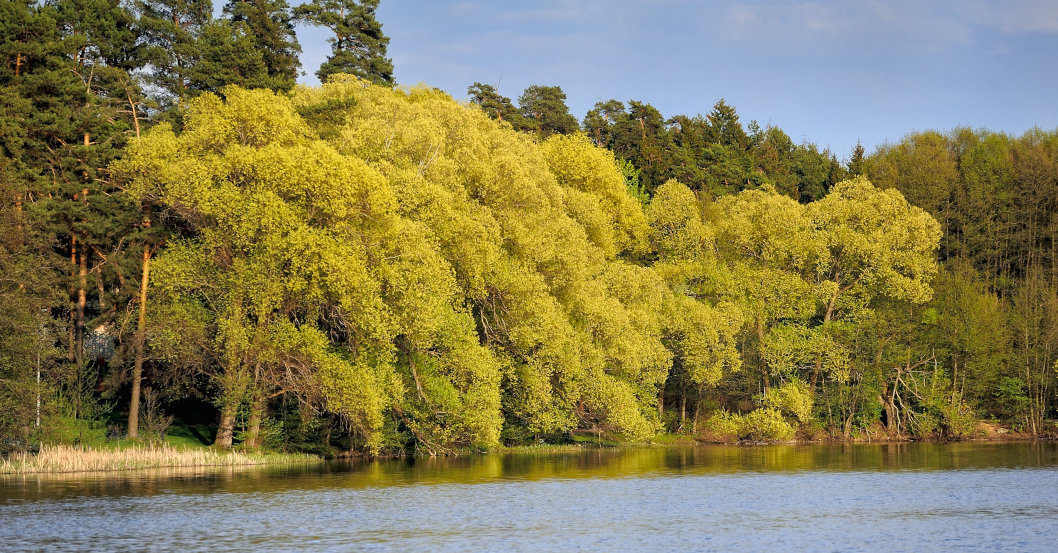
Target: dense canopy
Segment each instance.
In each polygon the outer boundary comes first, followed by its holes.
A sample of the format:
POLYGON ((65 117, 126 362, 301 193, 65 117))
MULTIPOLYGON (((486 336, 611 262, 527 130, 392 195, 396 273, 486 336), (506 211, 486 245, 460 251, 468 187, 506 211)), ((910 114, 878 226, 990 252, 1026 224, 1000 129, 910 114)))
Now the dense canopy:
POLYGON ((981 416, 1034 435, 1047 434, 1058 397, 1058 133, 1034 130, 1020 137, 969 129, 914 134, 869 154, 859 146, 846 162, 777 128, 744 121, 723 98, 704 115, 665 115, 645 101, 602 100, 577 123, 558 84, 531 84, 514 102, 490 84, 473 83, 465 104, 427 86, 397 87, 375 1, 321 0, 292 7, 282 0, 232 0, 218 14, 200 0, 19 0, 0 4, 0 300, 0 452, 44 441, 99 443, 109 436, 158 442, 171 426, 184 439, 226 447, 429 454, 551 441, 651 439, 664 432, 722 441, 878 437, 969 437, 981 432, 981 416), (322 87, 295 86, 300 67, 296 23, 325 27, 334 34, 332 55, 319 67, 322 87))

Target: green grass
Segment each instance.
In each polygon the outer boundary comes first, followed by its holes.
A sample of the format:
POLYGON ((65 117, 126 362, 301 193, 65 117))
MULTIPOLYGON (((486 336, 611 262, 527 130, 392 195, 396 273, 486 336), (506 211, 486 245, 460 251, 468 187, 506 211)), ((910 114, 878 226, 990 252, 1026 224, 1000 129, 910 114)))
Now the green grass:
POLYGON ((168 428, 166 439, 167 443, 174 446, 187 447, 205 447, 211 445, 214 439, 215 431, 211 426, 205 425, 192 425, 174 424, 168 428))

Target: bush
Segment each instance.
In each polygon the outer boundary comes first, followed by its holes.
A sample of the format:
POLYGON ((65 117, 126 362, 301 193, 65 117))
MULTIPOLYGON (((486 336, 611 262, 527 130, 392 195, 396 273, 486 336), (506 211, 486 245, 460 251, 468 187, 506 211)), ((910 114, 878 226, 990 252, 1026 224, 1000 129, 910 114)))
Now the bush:
POLYGON ((779 410, 768 407, 764 407, 751 412, 742 417, 742 423, 739 433, 741 439, 756 441, 788 441, 792 439, 795 433, 795 429, 785 419, 779 410))
POLYGON ((709 433, 711 433, 716 440, 727 442, 734 442, 738 440, 742 423, 742 416, 730 413, 722 408, 705 421, 705 427, 709 433))
POLYGON ((718 411, 705 422, 706 429, 718 440, 730 442, 741 440, 764 442, 789 441, 794 437, 795 431, 794 427, 787 422, 780 411, 769 407, 765 407, 743 415, 733 414, 723 410, 718 411))
POLYGON ((811 421, 813 406, 813 395, 807 384, 800 380, 794 379, 777 388, 770 389, 763 398, 763 404, 766 408, 770 408, 791 416, 803 425, 811 421))

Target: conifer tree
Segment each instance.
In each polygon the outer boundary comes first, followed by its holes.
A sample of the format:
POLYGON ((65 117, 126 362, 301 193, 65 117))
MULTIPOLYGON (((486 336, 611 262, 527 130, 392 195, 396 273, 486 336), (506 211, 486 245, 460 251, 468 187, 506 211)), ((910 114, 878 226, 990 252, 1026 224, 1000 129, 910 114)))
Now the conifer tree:
POLYGON ((347 73, 378 84, 394 84, 392 62, 385 54, 390 39, 382 31, 382 26, 374 16, 380 0, 315 0, 295 8, 296 17, 313 25, 327 28, 335 35, 330 40, 332 53, 315 74, 325 83, 329 76, 338 73, 347 73))
POLYGON ((578 123, 575 117, 569 113, 569 109, 565 102, 566 96, 560 86, 550 86, 532 85, 526 88, 519 100, 520 113, 525 120, 526 130, 533 130, 543 139, 555 134, 567 134, 575 132, 579 129, 578 123))
POLYGON ((269 74, 262 51, 258 49, 253 35, 245 22, 238 22, 225 19, 217 19, 203 26, 196 42, 193 65, 189 67, 187 87, 194 95, 203 92, 219 92, 225 85, 237 85, 248 89, 259 88, 291 87, 293 82, 276 82, 269 74))
POLYGON ((183 103, 190 95, 191 70, 197 56, 197 38, 203 27, 211 21, 212 3, 208 0, 136 0, 144 35, 144 40, 148 47, 147 55, 153 68, 149 81, 158 89, 161 108, 166 109, 183 103))
POLYGON ((494 86, 477 82, 466 89, 472 103, 479 105, 490 118, 502 121, 506 121, 517 129, 524 124, 520 114, 509 98, 500 94, 494 86))
POLYGON ((270 81, 268 87, 277 90, 290 90, 295 84, 301 65, 299 58, 301 47, 295 35, 293 12, 285 0, 232 0, 225 6, 224 11, 234 23, 243 23, 253 43, 254 50, 260 53, 270 81))

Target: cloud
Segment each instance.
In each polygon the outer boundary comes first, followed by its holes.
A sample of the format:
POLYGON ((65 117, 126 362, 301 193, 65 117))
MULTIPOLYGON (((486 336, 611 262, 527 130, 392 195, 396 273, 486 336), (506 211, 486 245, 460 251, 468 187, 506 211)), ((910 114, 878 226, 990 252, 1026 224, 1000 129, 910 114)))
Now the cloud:
POLYGON ((896 51, 923 50, 935 51, 950 47, 970 44, 973 39, 973 29, 967 18, 948 6, 904 0, 877 2, 744 2, 728 5, 721 17, 722 29, 731 37, 752 36, 755 42, 764 46, 771 46, 778 43, 840 47, 844 45, 868 45, 891 48, 896 51))
POLYGON ((983 25, 992 27, 1009 34, 1033 33, 1058 33, 1058 4, 1052 0, 1015 0, 998 4, 985 2, 979 5, 979 17, 978 22, 983 25))

